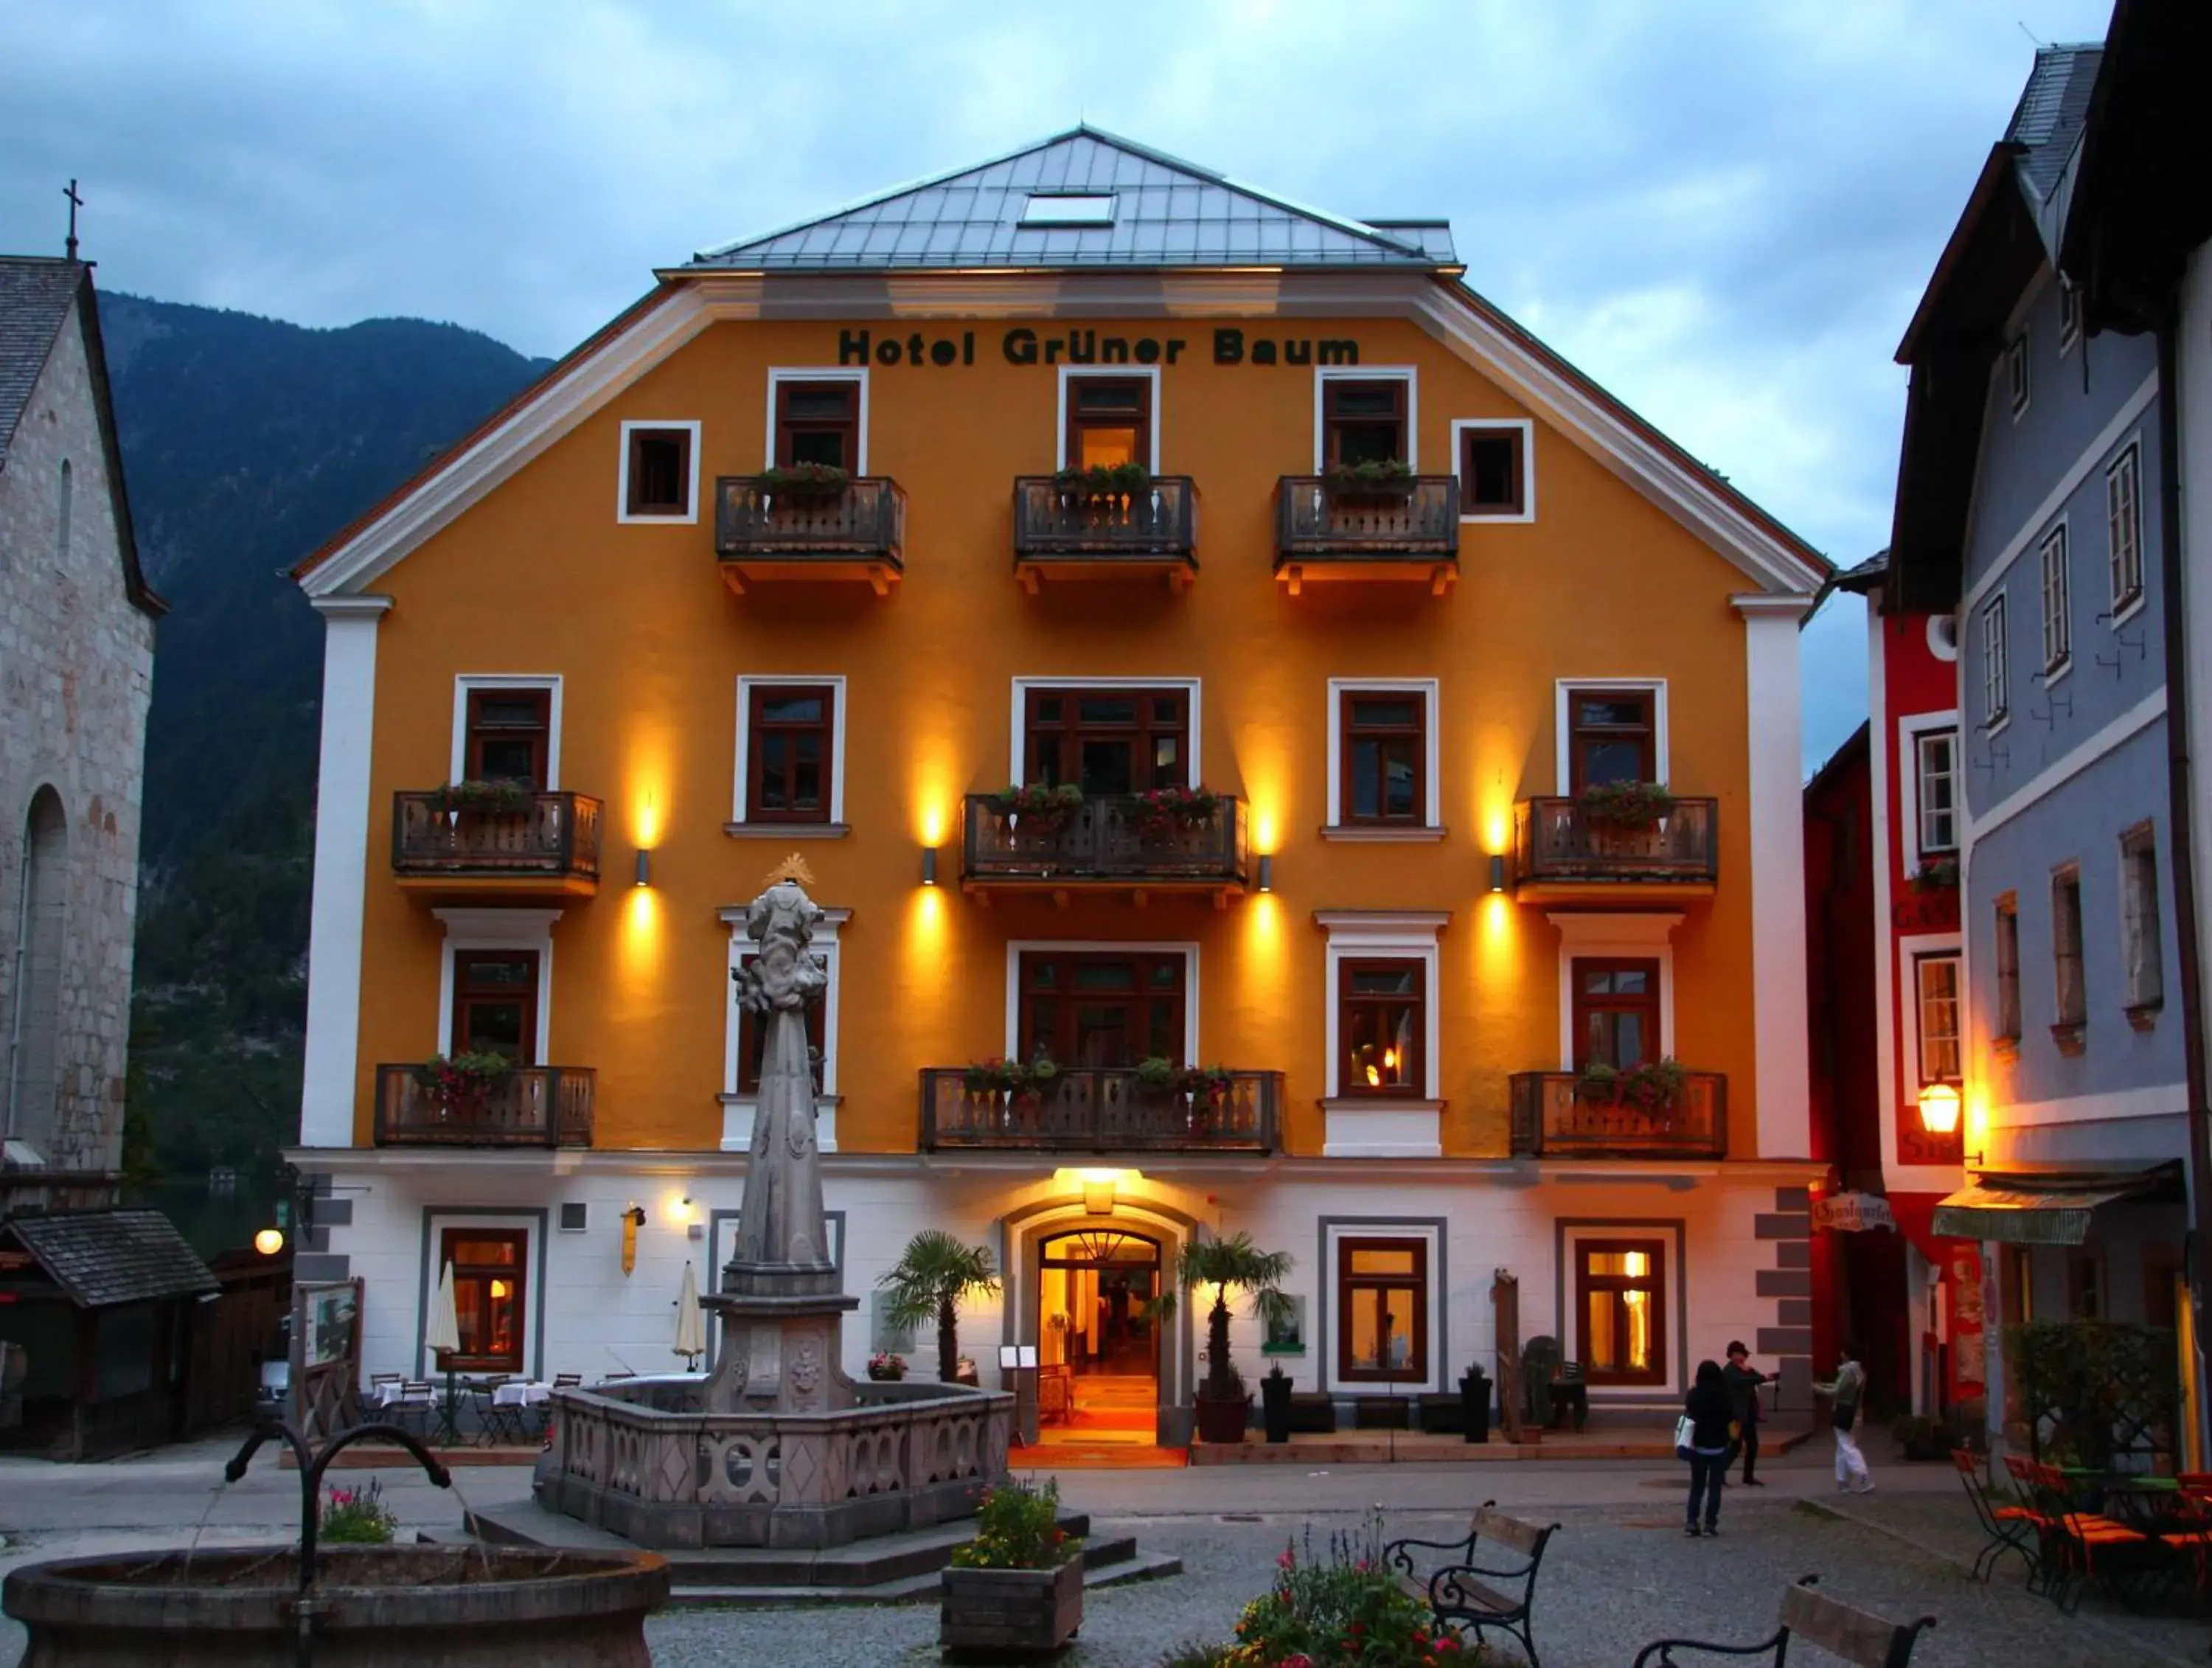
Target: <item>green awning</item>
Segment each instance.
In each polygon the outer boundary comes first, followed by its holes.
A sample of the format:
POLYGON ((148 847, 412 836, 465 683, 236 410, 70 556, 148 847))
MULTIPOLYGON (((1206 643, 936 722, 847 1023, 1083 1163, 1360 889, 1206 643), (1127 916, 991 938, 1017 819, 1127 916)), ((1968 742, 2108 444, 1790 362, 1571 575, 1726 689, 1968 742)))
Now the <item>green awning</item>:
POLYGON ((1933 1211, 1933 1232, 1938 1235, 2016 1245, 2080 1245, 2086 1242, 2094 1209, 2115 1201, 2163 1190, 2169 1183, 2169 1166, 2142 1171, 2068 1175, 1984 1175, 1972 1185, 1945 1197, 1933 1211))

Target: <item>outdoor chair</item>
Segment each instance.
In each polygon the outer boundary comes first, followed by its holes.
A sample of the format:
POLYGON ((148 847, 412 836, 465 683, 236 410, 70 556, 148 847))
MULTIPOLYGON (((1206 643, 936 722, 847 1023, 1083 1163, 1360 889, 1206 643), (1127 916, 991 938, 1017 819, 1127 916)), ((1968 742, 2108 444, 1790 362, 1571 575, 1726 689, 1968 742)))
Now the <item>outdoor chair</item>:
POLYGON ((528 1440, 520 1416, 522 1408, 499 1404, 495 1398, 500 1387, 512 1380, 507 1375, 472 1386, 471 1401, 479 1424, 479 1441, 485 1446, 519 1446, 528 1440))
POLYGON ((1550 1385, 1563 1355, 1558 1342, 1549 1336, 1540 1335, 1530 1338, 1522 1351, 1522 1380, 1524 1418, 1539 1430, 1547 1425, 1551 1417, 1550 1385))
POLYGON ((386 1406, 384 1416, 412 1434, 427 1438, 437 1409, 437 1392, 428 1380, 406 1380, 403 1379, 401 1395, 386 1406))
POLYGON ((1479 1646, 1485 1629, 1502 1631, 1519 1642, 1532 1668, 1541 1668, 1530 1629, 1534 1591, 1546 1549, 1559 1525, 1538 1525, 1497 1512, 1494 1501, 1486 1501, 1474 1513, 1468 1537, 1451 1543, 1407 1538, 1391 1543, 1384 1548, 1384 1563, 1407 1593, 1427 1604, 1438 1626, 1471 1629, 1479 1646), (1479 1542, 1492 1542, 1517 1562, 1511 1567, 1486 1566, 1474 1562, 1479 1542), (1416 1558, 1415 1551, 1440 1555, 1437 1559, 1416 1558), (1510 1584, 1512 1590, 1491 1585, 1492 1580, 1510 1584))
POLYGON ((552 1387, 556 1390, 563 1389, 581 1388, 583 1381, 582 1374, 575 1373, 556 1373, 552 1387))
POLYGON ((1909 1624, 1897 1624, 1816 1591, 1817 1576, 1808 1574, 1784 1591, 1778 1633, 1756 1645, 1734 1646, 1686 1640, 1662 1640, 1646 1645, 1634 1659, 1633 1668, 1685 1668, 1674 1653, 1684 1651, 1735 1657, 1765 1657, 1782 1668, 1792 1639, 1802 1640, 1857 1668, 1906 1668, 1922 1631, 1936 1625, 1934 1616, 1924 1616, 1909 1624))
POLYGON ((2021 1556, 2026 1566, 2031 1592, 2039 1585, 2038 1545, 2046 1519, 2032 1507, 1992 1497, 1981 1481, 1976 1456, 1966 1449, 1953 1449, 1953 1458, 1988 1542, 1977 1555, 1972 1570, 1976 1579, 1987 1581, 2003 1555, 2008 1551, 2021 1556))
POLYGON ((2005 1464, 2042 1520, 2039 1525, 2045 1594, 2069 1616, 2078 1605, 2081 1587, 2100 1575, 2097 1558, 2103 1554, 2107 1575, 2126 1567, 2132 1555, 2154 1549, 2150 1537, 2106 1515, 2075 1511, 2068 1479, 2057 1467, 2008 1454, 2005 1464))

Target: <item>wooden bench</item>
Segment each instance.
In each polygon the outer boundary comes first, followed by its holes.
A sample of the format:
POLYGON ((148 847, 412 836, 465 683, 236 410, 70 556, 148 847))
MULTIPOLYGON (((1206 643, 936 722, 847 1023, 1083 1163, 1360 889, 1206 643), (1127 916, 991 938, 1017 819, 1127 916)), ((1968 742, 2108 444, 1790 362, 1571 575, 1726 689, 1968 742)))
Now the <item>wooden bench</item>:
POLYGON ((1496 1511, 1494 1501, 1486 1501, 1474 1513, 1467 1537, 1449 1543, 1407 1538, 1391 1543, 1384 1549, 1385 1564, 1406 1592, 1428 1604, 1438 1626, 1471 1629, 1479 1645, 1485 1629, 1500 1630, 1518 1641, 1532 1668, 1541 1668, 1530 1631, 1534 1589, 1547 1543, 1559 1525, 1536 1525, 1496 1511), (1478 1543, 1487 1541, 1519 1561, 1514 1568, 1487 1566, 1475 1562, 1478 1543), (1416 1558, 1415 1551, 1438 1555, 1433 1558, 1416 1558))
POLYGON ((1735 1657, 1768 1656, 1778 1668, 1784 1662, 1790 1640, 1801 1639, 1858 1668, 1906 1668, 1920 1633, 1936 1624, 1934 1616, 1924 1616, 1909 1624, 1897 1624, 1815 1591, 1816 1576, 1808 1575, 1785 1591, 1780 1608, 1780 1628, 1772 1638, 1753 1646, 1732 1646, 1685 1640, 1662 1640, 1645 1646, 1635 1658, 1633 1668, 1684 1668, 1674 1653, 1677 1651, 1719 1653, 1735 1657))

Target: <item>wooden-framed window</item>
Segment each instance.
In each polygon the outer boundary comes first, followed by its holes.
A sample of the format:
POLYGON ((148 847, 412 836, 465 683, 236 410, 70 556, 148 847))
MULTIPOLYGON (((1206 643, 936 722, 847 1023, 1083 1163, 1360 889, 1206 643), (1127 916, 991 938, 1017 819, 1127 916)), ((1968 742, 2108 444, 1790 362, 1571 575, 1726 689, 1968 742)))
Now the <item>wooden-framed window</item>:
POLYGON ((2112 611, 2115 615, 2130 607, 2143 594, 2140 505, 2140 456, 2138 447, 2132 444, 2126 447, 2106 472, 2109 569, 2112 611))
POLYGON ((538 951, 517 949, 462 949, 453 952, 451 1033, 447 1053, 497 1053, 518 1066, 536 1065, 541 968, 538 951))
POLYGON ((1580 1319, 1582 1363, 1586 1381, 1594 1385, 1657 1385, 1667 1380, 1665 1263, 1666 1243, 1662 1239, 1623 1238, 1575 1241, 1575 1309, 1580 1319))
POLYGON ((826 824, 832 820, 836 690, 830 685, 757 684, 749 688, 747 762, 744 819, 747 822, 826 824))
POLYGON ((1152 380, 1148 377, 1116 377, 1085 375, 1066 378, 1065 467, 1077 470, 1133 464, 1150 469, 1152 459, 1152 380))
POLYGON ((1337 1239, 1338 1378, 1345 1382, 1428 1382, 1429 1244, 1425 1238, 1360 1238, 1337 1239))
POLYGON ((1324 464, 1330 468, 1373 462, 1408 460, 1408 382, 1404 377, 1350 378, 1324 377, 1322 386, 1324 464))
POLYGON ((1462 515, 1522 516, 1527 510, 1527 456, 1528 429, 1518 423, 1488 426, 1473 423, 1455 423, 1459 446, 1460 508, 1462 515))
POLYGON ((1182 952, 1024 951, 1019 954, 1017 1056, 1026 1062, 1042 1055, 1066 1067, 1131 1068, 1147 1057, 1184 1064, 1188 959, 1182 952))
POLYGON ((2041 546, 2042 640, 2045 673, 2048 678, 2065 670, 2070 661, 2070 630, 2069 575, 2067 530, 2063 522, 2047 536, 2041 546))
POLYGON ((2017 1043, 2021 1034, 2019 924, 2016 893, 2007 892, 1996 898, 1993 908, 1993 961, 1996 987, 1996 1038, 2002 1042, 2017 1043))
POLYGON ((1575 1069, 1602 1063, 1624 1071, 1662 1058, 1661 968, 1657 959, 1577 958, 1571 965, 1575 1069))
POLYGON ((1960 1035, 1960 958, 1954 953, 1920 954, 1914 958, 1918 1045, 1917 1078, 1921 1084, 1960 1082, 1962 1076, 1960 1035))
POLYGON ((1340 793, 1340 821, 1344 825, 1425 825, 1429 812, 1426 779, 1428 700, 1421 690, 1346 690, 1339 697, 1340 793))
POLYGON ((2026 412, 2030 402, 2031 390, 2027 332, 2024 330, 2011 339, 2005 350, 2009 405, 2012 416, 2016 419, 2026 412))
POLYGON ((2051 882, 2052 947, 2056 996, 2056 1030, 2073 1029, 2077 1032, 2086 1024, 2087 1002, 2083 963, 2083 935, 2080 873, 2077 866, 2069 864, 2053 872, 2051 882))
POLYGON ((631 518, 689 518, 693 513, 691 501, 695 434, 691 426, 625 425, 625 514, 631 518))
MULTIPOLYGON (((740 1004, 738 1062, 737 1093, 749 1095, 758 1093, 767 1030, 766 1016, 740 1004)), ((829 1004, 826 1000, 810 1002, 804 1009, 808 1048, 811 1057, 813 1080, 817 1092, 822 1090, 827 1048, 826 1032, 829 1004)), ((834 977, 828 957, 817 950, 813 958, 827 976, 834 977)), ((740 968, 755 959, 757 951, 744 951, 738 955, 740 968)))
POLYGON ((1025 782, 1033 784, 1077 784, 1086 795, 1137 794, 1158 788, 1190 786, 1188 769, 1192 695, 1188 689, 1030 687, 1025 693, 1025 782))
POLYGON ((541 790, 549 781, 551 691, 540 688, 504 688, 493 686, 468 688, 465 697, 464 774, 466 780, 511 782, 541 790))
POLYGON ((1918 833, 1918 850, 1923 856, 1954 852, 1958 844, 1957 736, 1955 731, 1945 729, 1919 733, 1915 738, 1918 833))
POLYGON ((440 1278, 447 1264, 452 1265, 459 1348, 437 1367, 464 1372, 523 1373, 527 1292, 527 1233, 520 1229, 450 1227, 441 1232, 440 1278))
POLYGON ((1593 787, 1613 782, 1647 782, 1657 780, 1656 691, 1649 689, 1571 688, 1567 692, 1569 793, 1578 794, 1593 787))
POLYGON ((2132 1018, 2142 1018, 2163 1004, 2162 946, 2155 835, 2153 825, 2146 821, 2120 836, 2123 965, 2125 1004, 2132 1018))
POLYGON ((860 384, 855 379, 818 380, 776 380, 775 458, 779 467, 815 464, 858 473, 860 384))
POLYGON ((2007 667, 2008 637, 2005 595, 2000 594, 1985 604, 1982 611, 1982 654, 1983 730, 1993 732, 2008 721, 2008 685, 2007 667))
POLYGON ((1339 1036, 1343 1062, 1339 1093, 1346 1097, 1421 1096, 1425 1084, 1423 1054, 1425 1034, 1427 963, 1419 959, 1345 958, 1337 965, 1339 1036))

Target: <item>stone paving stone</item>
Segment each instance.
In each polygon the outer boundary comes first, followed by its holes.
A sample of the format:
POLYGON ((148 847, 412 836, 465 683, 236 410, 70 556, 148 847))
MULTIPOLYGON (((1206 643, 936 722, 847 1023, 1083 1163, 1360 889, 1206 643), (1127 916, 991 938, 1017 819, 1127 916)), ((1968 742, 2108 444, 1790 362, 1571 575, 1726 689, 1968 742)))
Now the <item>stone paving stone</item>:
MULTIPOLYGON (((1940 1622, 1916 1653, 1914 1668, 1978 1668, 2014 1660, 2043 1668, 2132 1668, 2203 1660, 2205 1627, 2099 1612, 2066 1619, 2009 1574, 1984 1588, 1954 1565, 1875 1527, 1777 1502, 1746 1505, 1732 1493, 1717 1541, 1690 1541, 1680 1533, 1678 1502, 1671 1491, 1636 1505, 1530 1514, 1560 1521, 1538 1592, 1536 1635, 1547 1668, 1626 1668, 1642 1643, 1671 1635, 1749 1643, 1771 1634, 1782 1588, 1802 1574, 1820 1573, 1828 1591, 1899 1619, 1933 1612, 1940 1622)), ((1185 1575, 1087 1595, 1083 1636, 1062 1660, 1066 1668, 1153 1668, 1168 1646, 1188 1638, 1227 1639, 1243 1601, 1267 1584, 1286 1537, 1302 1532, 1302 1520, 1273 1515, 1256 1523, 1204 1519, 1098 1519, 1099 1532, 1136 1533, 1142 1548, 1180 1555, 1185 1575)), ((729 1663, 817 1668, 935 1662, 935 1608, 915 1605, 866 1610, 669 1612, 647 1623, 658 1664, 672 1668, 729 1663)), ((1388 1532, 1441 1538, 1465 1520, 1423 1513, 1393 1515, 1388 1532)), ((1358 1519, 1334 1513, 1312 1521, 1316 1544, 1358 1519)), ((1934 1502, 1910 1501, 1899 1519, 1913 1525, 1934 1502)), ((1890 1507, 1878 1496, 1848 1502, 1854 1508, 1890 1507)))

